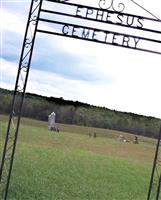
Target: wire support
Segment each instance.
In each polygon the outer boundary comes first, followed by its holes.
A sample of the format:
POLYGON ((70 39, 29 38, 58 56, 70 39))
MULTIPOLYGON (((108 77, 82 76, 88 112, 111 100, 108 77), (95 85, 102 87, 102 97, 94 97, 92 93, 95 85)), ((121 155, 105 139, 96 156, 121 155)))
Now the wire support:
POLYGON ((149 14, 156 19, 160 21, 160 19, 155 15, 144 7, 133 0, 129 0, 132 2, 145 11, 149 14))

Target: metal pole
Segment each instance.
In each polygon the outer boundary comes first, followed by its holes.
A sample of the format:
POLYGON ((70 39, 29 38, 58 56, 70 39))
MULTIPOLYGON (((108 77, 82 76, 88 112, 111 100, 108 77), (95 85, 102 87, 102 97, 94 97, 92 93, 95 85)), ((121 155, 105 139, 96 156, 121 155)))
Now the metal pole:
POLYGON ((153 165, 151 176, 150 181, 149 189, 148 193, 147 200, 150 200, 152 188, 153 187, 154 175, 156 168, 158 156, 159 148, 161 137, 161 125, 160 127, 160 131, 159 132, 158 139, 156 147, 155 155, 153 165))
POLYGON ((20 58, 19 66, 15 85, 15 88, 12 101, 12 106, 8 124, 8 126, 6 134, 5 143, 3 149, 2 159, 0 169, 0 181, 1 187, 3 187, 2 195, 2 199, 7 199, 12 169, 16 146, 18 135, 22 111, 22 109, 25 93, 28 78, 30 67, 36 34, 39 18, 42 4, 43 0, 32 0, 31 3, 28 19, 24 38, 22 50, 20 58), (20 100, 20 101, 18 105, 18 109, 15 105, 16 100, 18 96, 19 94, 20 100), (14 117, 18 117, 16 121, 15 126, 12 127, 12 121, 14 121, 14 117), (30 31, 33 29, 33 33, 32 35, 30 31), (10 134, 13 132, 13 135, 10 134))
POLYGON ((161 187, 161 175, 160 173, 160 178, 159 178, 157 191, 156 200, 159 200, 160 191, 161 187))

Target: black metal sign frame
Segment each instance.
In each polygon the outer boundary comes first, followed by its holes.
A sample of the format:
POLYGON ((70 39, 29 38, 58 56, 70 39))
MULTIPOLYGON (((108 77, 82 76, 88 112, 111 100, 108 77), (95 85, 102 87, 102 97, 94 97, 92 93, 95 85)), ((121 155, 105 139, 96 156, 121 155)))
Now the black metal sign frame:
MULTIPOLYGON (((0 185, 1 199, 7 199, 12 169, 20 124, 22 109, 26 88, 30 67, 36 34, 37 32, 42 33, 50 34, 100 43, 120 47, 157 54, 161 54, 161 29, 149 28, 143 23, 156 23, 161 26, 161 20, 138 4, 133 0, 128 0, 139 6, 151 15, 151 18, 132 14, 124 13, 125 7, 124 3, 119 3, 115 4, 115 0, 98 0, 98 7, 93 7, 86 5, 81 5, 73 3, 69 3, 69 0, 31 0, 31 4, 26 29, 19 64, 15 86, 15 89, 13 95, 11 110, 4 144, 0 166, 0 185), (67 8, 65 11, 47 9, 43 8, 43 2, 48 2, 54 4, 59 4, 59 6, 67 6, 75 10, 69 13, 67 8), (47 23, 51 25, 56 25, 56 29, 54 31, 41 29, 41 23, 47 23), (124 32, 116 30, 119 27, 125 28, 124 32), (136 33, 129 34, 127 33, 132 30, 136 30, 136 33), (52 18, 53 16, 59 16, 59 21, 52 18), (67 19, 66 23, 64 20, 65 16, 67 19), (52 16, 51 18, 46 16, 48 15, 52 16), (77 20, 81 20, 79 24, 77 20), (148 33, 151 33, 150 37, 148 33)), ((161 185, 161 170, 157 167, 160 165, 160 161, 159 157, 161 152, 160 142, 161 136, 161 129, 160 131, 156 147, 156 151, 153 166, 147 200, 153 200, 151 199, 159 200, 160 189, 161 185), (158 180, 156 185, 155 182, 156 178, 158 180), (152 194, 154 189, 154 195, 152 194)))
MULTIPOLYGON (((152 53, 161 54, 161 20, 154 18, 152 18, 126 13, 116 11, 116 8, 113 7, 113 10, 104 9, 104 6, 100 4, 101 0, 99 2, 99 8, 83 5, 78 5, 78 4, 61 1, 53 0, 46 0, 53 3, 58 3, 62 6, 68 6, 74 9, 73 13, 67 12, 54 10, 40 9, 43 14, 57 15, 63 19, 61 20, 52 20, 45 17, 39 17, 40 22, 44 22, 50 25, 61 25, 57 31, 50 31, 44 30, 38 27, 38 32, 56 35, 89 41, 105 44, 126 48, 148 52, 152 53), (123 32, 113 31, 108 28, 104 29, 99 27, 99 26, 103 24, 106 26, 110 24, 112 28, 121 27, 126 28, 126 31, 123 32), (147 25, 147 23, 155 22, 160 26, 160 30, 144 27, 144 22, 145 20, 147 25), (64 17, 75 19, 75 23, 64 22, 64 17), (95 23, 93 26, 89 26, 88 23, 93 21, 98 23, 97 27, 100 28, 95 28, 95 23), (78 25, 77 19, 81 19, 83 24, 86 24, 86 26, 78 25), (127 33, 133 29, 137 31, 135 35, 127 33), (147 36, 143 36, 148 33, 152 33, 152 37, 147 36), (156 44, 156 48, 151 48, 148 46, 152 46, 156 44)), ((121 11, 125 8, 125 4, 121 3, 122 8, 121 11)), ((111 2, 111 6, 113 5, 111 2)))

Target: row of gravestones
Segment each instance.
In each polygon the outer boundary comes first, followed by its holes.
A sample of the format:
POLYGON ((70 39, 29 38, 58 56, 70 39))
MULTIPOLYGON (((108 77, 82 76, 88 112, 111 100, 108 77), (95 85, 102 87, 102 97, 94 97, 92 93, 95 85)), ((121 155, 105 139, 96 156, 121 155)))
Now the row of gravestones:
MULTIPOLYGON (((56 126, 55 120, 56 116, 56 115, 53 111, 48 117, 48 130, 53 131, 59 132, 59 130, 56 126)), ((123 135, 121 135, 118 137, 118 141, 121 142, 127 142, 127 141, 123 135)), ((135 136, 134 137, 133 143, 136 144, 138 144, 139 143, 138 138, 139 137, 135 136)), ((91 137, 96 138, 97 136, 98 135, 94 132, 95 133, 89 133, 89 137, 91 137)))
MULTIPOLYGON (((122 135, 119 135, 118 140, 120 142, 131 142, 129 140, 125 139, 126 138, 122 135)), ((135 144, 139 144, 139 141, 138 136, 134 136, 133 144, 134 143, 135 144)))

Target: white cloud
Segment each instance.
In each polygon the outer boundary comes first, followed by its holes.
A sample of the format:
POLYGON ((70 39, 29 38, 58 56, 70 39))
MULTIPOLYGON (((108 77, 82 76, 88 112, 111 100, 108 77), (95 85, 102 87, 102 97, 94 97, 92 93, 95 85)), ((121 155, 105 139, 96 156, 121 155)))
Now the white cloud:
POLYGON ((0 20, 0 26, 2 29, 2 31, 11 31, 19 34, 24 35, 24 32, 26 24, 24 23, 25 19, 24 16, 17 13, 12 12, 14 13, 9 12, 6 8, 2 8, 1 11, 2 16, 3 14, 3 18, 0 18, 4 20, 0 20))
MULTIPOLYGON (((34 69, 31 69, 27 89, 27 91, 44 95, 59 97, 81 101, 96 105, 105 106, 112 109, 131 112, 159 117, 161 118, 160 101, 161 103, 161 95, 159 91, 159 87, 161 84, 160 73, 161 75, 161 60, 159 55, 150 54, 111 46, 85 42, 73 39, 67 39, 45 35, 38 36, 44 39, 44 43, 48 43, 51 51, 60 53, 73 55, 73 57, 79 58, 79 66, 82 66, 82 73, 93 72, 100 76, 100 82, 94 81, 93 82, 80 80, 72 80, 57 74, 34 69), (109 84, 109 78, 111 81, 109 84)), ((17 67, 17 63, 13 63, 3 59, 1 66, 1 86, 10 89, 14 90, 14 82, 16 77, 17 67)), ((3 28, 8 31, 12 31, 23 35, 25 27, 24 19, 21 15, 9 12, 6 8, 5 13, 6 18, 1 21, 5 22, 3 28), (13 25, 13 20, 15 24, 13 25)), ((41 68, 41 61, 40 63, 40 70, 41 68)))
MULTIPOLYGON (((129 73, 121 72, 121 68, 114 76, 116 81, 114 84, 109 84, 105 83, 101 84, 93 84, 89 82, 85 81, 77 80, 73 80, 67 79, 56 74, 33 69, 31 69, 28 83, 27 87, 27 91, 34 93, 38 93, 44 95, 50 96, 61 97, 68 99, 77 100, 100 106, 105 106, 109 108, 118 110, 131 112, 148 115, 152 116, 161 117, 161 113, 159 109, 161 100, 161 96, 159 92, 158 87, 161 83, 159 77, 160 71, 159 66, 154 68, 156 70, 147 67, 146 72, 144 67, 141 69, 138 65, 137 69, 140 68, 140 70, 128 69, 126 65, 126 70, 131 72, 129 73)), ((17 64, 2 60, 3 66, 3 77, 1 81, 1 86, 13 90, 14 86, 14 82, 17 70, 17 64), (8 83, 8 80, 12 80, 12 81, 8 83)))

